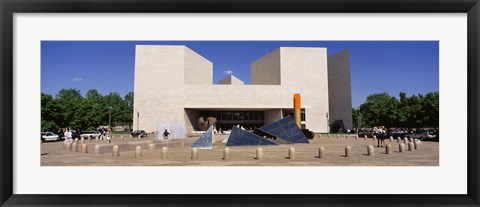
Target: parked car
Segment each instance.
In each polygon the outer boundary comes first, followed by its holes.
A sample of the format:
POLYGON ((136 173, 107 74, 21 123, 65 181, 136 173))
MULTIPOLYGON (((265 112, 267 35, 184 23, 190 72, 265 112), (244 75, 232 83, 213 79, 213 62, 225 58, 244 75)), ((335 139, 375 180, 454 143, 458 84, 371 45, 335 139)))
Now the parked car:
POLYGON ((391 135, 395 138, 399 137, 404 138, 407 134, 408 136, 408 132, 406 130, 402 129, 395 129, 395 132, 391 135))
POLYGON ((418 131, 412 134, 407 134, 406 136, 410 138, 419 139, 423 141, 423 140, 428 139, 433 139, 437 137, 430 132, 426 130, 420 130, 422 131, 418 131))
POLYGON ((85 131, 81 133, 80 136, 84 138, 95 138, 100 137, 101 133, 98 131, 85 131))
POLYGON ((81 138, 80 135, 81 134, 75 131, 72 131, 72 139, 78 138, 79 140, 81 138))
POLYGON ((143 130, 136 130, 131 133, 131 134, 133 138, 140 137, 138 138, 148 137, 148 134, 143 130))
POLYGON ((363 129, 359 129, 358 132, 358 136, 360 137, 364 137, 366 134, 368 138, 369 137, 373 137, 374 133, 372 129, 365 128, 363 129))
POLYGON ((54 132, 41 132, 41 138, 42 142, 47 141, 55 141, 59 140, 59 136, 58 135, 53 133, 54 132))

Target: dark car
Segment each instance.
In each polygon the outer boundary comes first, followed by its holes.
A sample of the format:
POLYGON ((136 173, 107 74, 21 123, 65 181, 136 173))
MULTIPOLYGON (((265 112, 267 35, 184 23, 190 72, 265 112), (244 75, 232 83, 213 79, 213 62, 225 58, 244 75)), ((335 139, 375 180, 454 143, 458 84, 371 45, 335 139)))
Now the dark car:
POLYGON ((140 137, 138 138, 148 137, 148 134, 143 130, 136 130, 134 131, 133 131, 131 135, 132 135, 133 139, 134 138, 140 137))
POLYGON ((79 140, 81 138, 80 133, 76 132, 77 131, 72 131, 72 139, 78 138, 79 140))
POLYGON ((361 137, 365 137, 363 136, 367 135, 367 137, 373 137, 374 133, 372 129, 370 128, 365 128, 363 129, 359 129, 358 132, 358 136, 361 137))

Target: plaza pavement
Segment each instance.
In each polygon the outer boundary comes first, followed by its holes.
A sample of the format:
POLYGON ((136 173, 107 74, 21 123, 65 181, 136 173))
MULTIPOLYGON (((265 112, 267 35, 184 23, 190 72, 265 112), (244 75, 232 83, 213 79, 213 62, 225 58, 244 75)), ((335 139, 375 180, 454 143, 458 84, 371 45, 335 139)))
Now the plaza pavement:
MULTIPOLYGON (((391 144, 393 148, 393 154, 385 154, 385 148, 376 147, 377 142, 370 138, 366 140, 362 138, 355 139, 354 134, 347 138, 343 135, 339 138, 332 134, 329 139, 326 135, 316 135, 314 139, 310 140, 310 144, 283 145, 273 146, 262 146, 264 158, 260 160, 255 159, 256 147, 230 147, 231 155, 230 160, 222 160, 225 143, 221 141, 229 135, 215 135, 214 149, 198 149, 198 160, 192 160, 190 147, 198 137, 164 141, 160 145, 168 147, 168 159, 161 159, 161 150, 158 146, 156 150, 142 149, 142 158, 135 158, 135 151, 120 152, 120 157, 114 157, 111 153, 95 155, 94 150, 95 144, 105 144, 105 141, 85 141, 88 145, 88 153, 73 152, 63 149, 63 141, 41 143, 41 166, 439 166, 439 142, 423 141, 419 150, 408 151, 408 145, 405 152, 400 153, 396 138, 391 142, 387 138, 387 144, 391 144), (287 159, 289 147, 294 147, 297 155, 294 160, 287 159), (374 145, 375 156, 367 156, 367 145, 374 145), (325 158, 318 158, 318 150, 322 145, 325 149, 325 158), (345 146, 351 146, 351 157, 345 157, 345 146)), ((122 143, 153 140, 155 138, 131 139, 125 134, 122 141, 117 134, 115 140, 112 141, 112 145, 122 143)))

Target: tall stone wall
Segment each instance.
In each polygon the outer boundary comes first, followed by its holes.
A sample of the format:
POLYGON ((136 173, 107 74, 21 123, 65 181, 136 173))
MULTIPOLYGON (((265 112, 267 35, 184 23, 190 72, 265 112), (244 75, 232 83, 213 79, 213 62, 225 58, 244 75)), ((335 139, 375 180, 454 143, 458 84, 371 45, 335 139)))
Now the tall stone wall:
POLYGON ((209 85, 213 84, 213 63, 196 53, 188 47, 184 47, 185 49, 185 58, 184 81, 185 84, 200 85, 209 85))
POLYGON ((332 123, 336 120, 342 120, 344 124, 347 129, 352 129, 352 101, 351 88, 350 65, 350 55, 349 50, 344 50, 328 57, 328 76, 329 80, 328 89, 329 89, 330 123, 332 123))
POLYGON ((278 49, 266 55, 255 61, 251 65, 251 85, 281 85, 280 54, 280 49, 278 49))

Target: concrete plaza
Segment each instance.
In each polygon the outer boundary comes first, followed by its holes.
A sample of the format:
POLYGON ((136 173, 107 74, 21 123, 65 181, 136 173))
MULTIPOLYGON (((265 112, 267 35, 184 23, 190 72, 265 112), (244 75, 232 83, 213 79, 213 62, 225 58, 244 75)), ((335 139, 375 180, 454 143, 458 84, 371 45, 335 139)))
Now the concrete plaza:
MULTIPOLYGON (((392 145, 393 154, 385 154, 385 148, 377 147, 377 142, 370 138, 366 139, 360 138, 356 139, 354 134, 347 138, 341 134, 339 139, 335 133, 329 136, 325 135, 316 135, 314 139, 310 140, 310 144, 283 145, 273 146, 262 146, 264 158, 260 160, 255 159, 257 147, 230 147, 231 155, 230 160, 223 160, 223 151, 226 143, 221 141, 229 135, 215 135, 214 149, 198 149, 198 160, 192 160, 190 147, 198 137, 164 141, 157 144, 157 149, 153 150, 142 148, 142 158, 135 158, 135 151, 121 151, 120 156, 115 157, 110 153, 95 155, 94 150, 96 144, 105 144, 105 141, 85 141, 88 145, 88 153, 73 152, 63 149, 63 141, 41 143, 41 166, 439 166, 439 142, 423 141, 419 150, 408 151, 408 145, 405 152, 399 153, 399 144, 395 138, 392 142, 387 138, 386 143, 392 145), (296 152, 294 160, 287 159, 289 147, 294 147, 296 152), (168 159, 161 159, 161 146, 166 146, 168 150, 168 159), (374 145, 375 156, 368 156, 367 151, 368 145, 374 145), (325 149, 325 158, 318 158, 319 150, 322 145, 325 149), (351 146, 351 157, 345 157, 345 146, 351 146)), ((118 134, 111 145, 142 141, 149 142, 154 138, 132 139, 126 134, 122 140, 118 134)))

